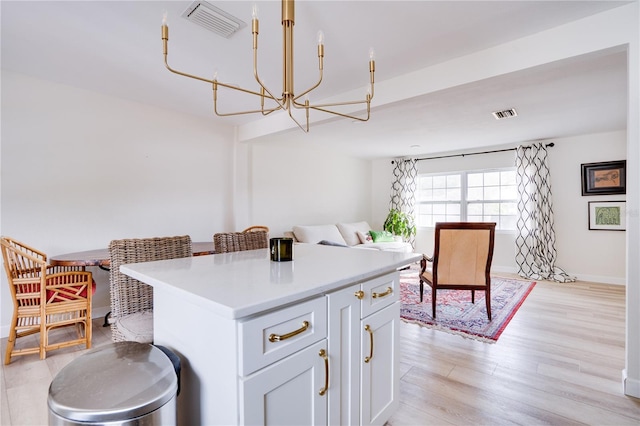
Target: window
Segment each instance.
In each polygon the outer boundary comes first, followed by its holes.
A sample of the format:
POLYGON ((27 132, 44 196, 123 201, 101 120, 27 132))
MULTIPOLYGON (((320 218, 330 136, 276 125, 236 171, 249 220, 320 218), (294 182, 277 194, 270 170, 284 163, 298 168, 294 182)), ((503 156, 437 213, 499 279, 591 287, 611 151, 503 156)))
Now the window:
POLYGON ((419 227, 434 227, 436 222, 468 221, 473 222, 497 222, 497 229, 506 230, 516 230, 517 198, 516 175, 515 168, 509 169, 487 170, 451 173, 447 174, 426 174, 418 176, 418 188, 416 196, 416 222, 419 227))

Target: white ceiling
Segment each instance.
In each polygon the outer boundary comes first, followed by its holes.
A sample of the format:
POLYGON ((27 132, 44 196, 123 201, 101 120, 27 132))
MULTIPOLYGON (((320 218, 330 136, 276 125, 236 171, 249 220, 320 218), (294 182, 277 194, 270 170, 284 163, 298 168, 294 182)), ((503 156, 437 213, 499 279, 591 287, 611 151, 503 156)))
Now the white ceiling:
MULTIPOLYGON (((247 27, 227 40, 179 17, 191 2, 124 1, 44 2, 1 1, 2 34, 2 69, 8 70, 185 113, 209 117, 222 125, 241 125, 261 116, 213 117, 210 85, 171 74, 163 66, 160 26, 163 11, 167 11, 170 31, 169 64, 179 70, 211 79, 216 70, 220 80, 257 91, 252 72, 251 11, 253 1, 209 1, 216 6, 248 23, 247 27)), ((370 158, 428 154, 622 129, 626 126, 626 52, 609 51, 556 62, 376 107, 374 96, 371 121, 363 124, 343 119, 312 125, 309 135, 295 129, 281 133, 280 137, 308 138, 351 154, 370 158), (490 112, 513 107, 518 110, 518 118, 496 122, 490 112)), ((363 98, 368 82, 368 49, 375 46, 377 83, 535 33, 628 3, 623 1, 296 1, 295 50, 295 77, 297 93, 317 81, 316 33, 320 28, 325 34, 324 82, 311 95, 311 102, 358 88, 363 98)), ((258 1, 260 23, 258 71, 264 81, 280 93, 282 57, 281 48, 280 1, 258 1)), ((234 93, 220 92, 220 110, 244 109, 244 102, 234 93)))

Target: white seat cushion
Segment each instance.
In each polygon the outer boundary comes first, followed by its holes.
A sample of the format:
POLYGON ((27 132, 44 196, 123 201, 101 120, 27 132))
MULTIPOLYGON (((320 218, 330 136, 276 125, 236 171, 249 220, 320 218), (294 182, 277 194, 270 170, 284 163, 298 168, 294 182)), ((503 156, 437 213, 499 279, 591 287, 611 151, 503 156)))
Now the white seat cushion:
POLYGON ((123 335, 126 341, 132 341, 142 343, 153 343, 153 311, 144 311, 126 315, 115 322, 115 325, 123 335))

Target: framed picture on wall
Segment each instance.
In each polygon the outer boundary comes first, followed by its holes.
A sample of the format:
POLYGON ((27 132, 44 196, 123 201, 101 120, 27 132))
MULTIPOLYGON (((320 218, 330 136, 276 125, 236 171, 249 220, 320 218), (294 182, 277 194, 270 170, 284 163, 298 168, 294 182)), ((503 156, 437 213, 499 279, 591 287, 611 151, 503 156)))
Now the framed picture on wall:
POLYGON ((626 228, 626 201, 604 201, 602 202, 589 202, 589 230, 619 230, 624 231, 626 228))
POLYGON ((617 161, 582 164, 582 195, 597 195, 620 194, 626 194, 626 160, 617 161))

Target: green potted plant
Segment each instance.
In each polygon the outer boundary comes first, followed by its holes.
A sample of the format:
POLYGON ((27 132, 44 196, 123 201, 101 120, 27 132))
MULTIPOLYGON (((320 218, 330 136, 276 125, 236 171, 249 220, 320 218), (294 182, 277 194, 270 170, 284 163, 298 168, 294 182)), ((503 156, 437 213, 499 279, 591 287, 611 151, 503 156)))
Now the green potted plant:
POLYGON ((393 235, 402 237, 404 241, 408 241, 410 237, 416 235, 416 227, 412 216, 397 209, 391 209, 383 225, 383 229, 392 233, 393 235))

